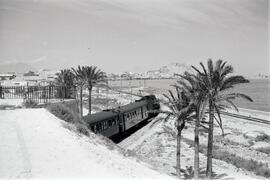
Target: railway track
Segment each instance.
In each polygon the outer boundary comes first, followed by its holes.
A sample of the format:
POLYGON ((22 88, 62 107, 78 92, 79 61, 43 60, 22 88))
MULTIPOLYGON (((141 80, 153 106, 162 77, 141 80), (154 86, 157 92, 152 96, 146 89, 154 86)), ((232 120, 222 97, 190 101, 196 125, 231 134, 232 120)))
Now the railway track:
POLYGON ((246 116, 232 113, 226 112, 221 112, 222 115, 225 115, 233 117, 239 118, 250 121, 255 122, 266 124, 270 125, 270 121, 262 119, 249 116, 246 116))

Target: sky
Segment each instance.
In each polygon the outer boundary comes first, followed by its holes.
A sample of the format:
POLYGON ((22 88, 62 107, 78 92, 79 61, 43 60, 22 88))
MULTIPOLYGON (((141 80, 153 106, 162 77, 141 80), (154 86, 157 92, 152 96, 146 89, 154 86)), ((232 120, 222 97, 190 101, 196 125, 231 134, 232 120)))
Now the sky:
POLYGON ((38 68, 50 68, 55 69, 73 67, 80 65, 95 65, 107 72, 122 72, 126 71, 141 72, 155 69, 172 62, 178 62, 198 66, 200 62, 206 63, 208 58, 224 60, 234 66, 235 72, 245 75, 252 75, 260 73, 270 74, 269 65, 269 4, 267 0, 175 0, 41 0, 0 0, 0 65, 19 62, 26 63, 38 68))

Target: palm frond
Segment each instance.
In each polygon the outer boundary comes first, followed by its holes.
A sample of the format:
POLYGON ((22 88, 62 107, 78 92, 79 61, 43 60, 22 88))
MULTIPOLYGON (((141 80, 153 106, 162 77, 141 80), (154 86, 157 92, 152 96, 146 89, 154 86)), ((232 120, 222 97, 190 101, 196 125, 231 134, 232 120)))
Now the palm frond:
POLYGON ((191 66, 193 70, 194 69, 199 75, 203 75, 203 73, 195 67, 193 66, 191 66))
POLYGON ((237 113, 239 111, 237 107, 231 100, 227 99, 225 99, 224 102, 227 102, 230 106, 234 108, 235 111, 236 109, 237 113))
POLYGON ((238 84, 249 83, 249 80, 246 79, 242 76, 231 76, 229 77, 224 79, 224 80, 221 84, 220 90, 222 91, 228 89, 232 88, 236 85, 238 84))
POLYGON ((222 123, 221 114, 220 116, 220 111, 216 104, 214 104, 214 106, 216 113, 218 116, 218 117, 217 119, 214 115, 216 122, 217 120, 217 122, 219 126, 222 131, 222 135, 224 138, 224 131, 222 123))

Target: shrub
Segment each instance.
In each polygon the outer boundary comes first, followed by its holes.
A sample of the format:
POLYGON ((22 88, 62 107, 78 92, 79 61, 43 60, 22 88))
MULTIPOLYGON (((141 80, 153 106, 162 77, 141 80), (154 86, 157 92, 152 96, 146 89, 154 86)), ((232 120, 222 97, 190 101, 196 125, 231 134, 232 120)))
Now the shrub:
POLYGON ((38 103, 32 100, 27 100, 23 102, 23 106, 27 108, 33 108, 37 107, 38 103))
POLYGON ((254 144, 253 140, 249 139, 251 140, 248 140, 249 146, 253 146, 254 144))
POLYGON ((256 142, 261 141, 266 142, 270 142, 270 136, 266 134, 263 133, 263 134, 258 135, 255 139, 256 142))
POLYGON ((47 106, 47 109, 53 114, 57 117, 69 123, 74 124, 74 125, 76 128, 77 132, 78 132, 85 135, 89 136, 89 130, 85 122, 80 118, 79 114, 78 114, 71 109, 65 105, 63 104, 57 103, 55 104, 51 104, 47 106))
POLYGON ((263 147, 256 149, 256 150, 266 154, 269 154, 270 156, 270 147, 263 147))
POLYGON ((78 132, 87 136, 89 136, 89 131, 86 125, 85 124, 77 123, 75 124, 76 128, 76 129, 78 132))
POLYGON ((0 110, 13 109, 15 109, 15 106, 11 105, 0 105, 0 110))
POLYGON ((75 125, 75 123, 80 121, 80 118, 78 114, 77 114, 71 109, 65 105, 64 104, 56 103, 55 104, 51 104, 47 106, 47 109, 53 114, 59 118, 65 121, 70 123, 74 123, 75 125))

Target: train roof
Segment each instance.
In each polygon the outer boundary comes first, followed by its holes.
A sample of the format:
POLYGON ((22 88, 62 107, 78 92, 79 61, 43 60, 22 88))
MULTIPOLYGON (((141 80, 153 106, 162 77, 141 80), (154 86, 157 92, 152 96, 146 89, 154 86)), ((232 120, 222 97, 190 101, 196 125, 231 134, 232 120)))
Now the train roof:
POLYGON ((93 123, 104 120, 118 116, 118 113, 113 111, 114 110, 105 110, 107 111, 102 111, 97 113, 85 116, 82 118, 88 123, 93 123))
POLYGON ((125 105, 121 107, 120 106, 120 111, 123 112, 128 112, 132 110, 136 109, 140 107, 148 104, 149 103, 145 100, 142 100, 138 101, 125 105))
MULTIPOLYGON (((88 123, 93 123, 104 120, 118 116, 118 112, 121 113, 128 112, 146 105, 148 104, 148 100, 144 98, 141 99, 136 101, 132 103, 119 107, 120 108, 106 110, 93 114, 84 116, 83 119, 88 123)), ((147 96, 146 98, 148 98, 147 96)))

